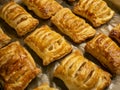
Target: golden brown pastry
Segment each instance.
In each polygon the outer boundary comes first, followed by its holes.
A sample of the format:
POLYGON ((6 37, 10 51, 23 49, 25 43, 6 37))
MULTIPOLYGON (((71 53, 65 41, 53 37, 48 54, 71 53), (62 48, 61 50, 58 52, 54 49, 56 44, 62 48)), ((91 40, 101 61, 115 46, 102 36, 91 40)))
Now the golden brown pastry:
POLYGON ((4 33, 0 27, 0 48, 1 48, 7 44, 11 41, 11 38, 4 33))
POLYGON ((96 31, 88 24, 81 18, 78 17, 73 14, 70 9, 66 8, 64 8, 62 9, 56 13, 56 15, 51 18, 52 23, 54 23, 60 30, 62 32, 68 36, 76 43, 80 43, 91 37, 95 35, 96 31))
POLYGON ((118 25, 114 27, 112 31, 110 32, 109 36, 115 39, 120 43, 120 24, 118 24, 118 25))
POLYGON ((5 47, 4 46, 1 50, 0 48, 0 79, 1 77, 4 83, 3 86, 4 86, 4 90, 24 90, 31 81, 31 80, 35 78, 35 77, 40 71, 40 69, 36 67, 35 63, 33 59, 26 49, 21 46, 18 41, 14 42, 5 47))
POLYGON ((34 11, 34 13, 43 19, 47 19, 54 15, 54 14, 62 8, 62 6, 54 0, 21 0, 23 1, 26 6, 27 4, 27 6, 29 9, 34 11))
POLYGON ((103 65, 104 66, 110 70, 113 74, 120 74, 120 49, 114 41, 113 41, 107 36, 101 33, 102 34, 98 34, 95 38, 88 42, 85 48, 85 50, 91 54, 99 60, 103 65))
POLYGON ((46 84, 43 84, 38 87, 32 90, 57 90, 59 89, 51 88, 48 84, 44 83, 46 84))
POLYGON ((70 44, 66 42, 66 41, 61 35, 50 29, 51 28, 46 25, 45 25, 43 26, 42 27, 37 29, 24 40, 30 48, 32 48, 39 56, 39 57, 43 59, 43 65, 47 65, 56 60, 63 57, 64 56, 70 52, 72 48, 70 44))
POLYGON ((74 13, 83 17, 87 19, 92 23, 94 27, 97 27, 105 23, 110 20, 113 16, 114 15, 114 11, 110 9, 105 1, 101 0, 79 0, 79 1, 74 7, 73 11, 74 13))
POLYGON ((104 71, 97 66, 93 63, 82 56, 78 50, 75 51, 68 56, 64 58, 60 64, 56 69, 54 73, 54 76, 64 81, 65 84, 69 90, 103 90, 110 84, 111 80, 110 78, 111 76, 110 74, 104 71))
POLYGON ((8 3, 3 6, 0 10, 0 17, 6 21, 4 22, 6 22, 13 28, 14 28, 19 36, 22 36, 29 32, 30 32, 38 25, 39 21, 31 16, 28 12, 25 11, 25 9, 16 3, 12 1, 8 3))

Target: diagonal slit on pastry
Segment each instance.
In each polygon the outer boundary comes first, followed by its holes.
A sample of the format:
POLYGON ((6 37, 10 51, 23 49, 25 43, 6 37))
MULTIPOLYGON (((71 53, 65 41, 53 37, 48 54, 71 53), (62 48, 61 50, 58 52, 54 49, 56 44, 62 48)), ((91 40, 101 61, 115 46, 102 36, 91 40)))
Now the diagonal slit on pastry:
POLYGON ((8 45, 7 46, 2 48, 1 50, 0 48, 0 78, 2 78, 3 82, 3 84, 4 90, 24 90, 27 86, 37 75, 38 74, 41 72, 41 69, 37 68, 33 59, 29 52, 24 48, 22 47, 18 41, 14 42, 13 42, 8 45))
POLYGON ((94 36, 96 32, 96 30, 94 29, 88 24, 83 20, 85 19, 80 18, 73 14, 71 10, 67 8, 64 8, 62 9, 55 14, 56 15, 51 18, 52 23, 56 25, 61 32, 68 36, 76 43, 80 43, 84 41, 89 38, 94 36))
POLYGON ((59 34, 56 32, 50 29, 52 28, 48 27, 50 26, 44 25, 43 26, 37 29, 31 34, 27 37, 26 37, 24 41, 25 41, 25 43, 37 53, 39 57, 43 59, 43 65, 47 65, 56 60, 61 58, 67 54, 70 53, 70 52, 72 49, 71 45, 59 34))
POLYGON ((47 19, 54 15, 55 13, 59 11, 62 7, 59 3, 54 0, 22 0, 23 2, 29 9, 30 10, 34 11, 34 13, 38 16, 43 19, 47 19))
POLYGON ((104 71, 101 69, 96 65, 90 61, 85 58, 84 57, 80 52, 79 50, 76 50, 74 51, 69 55, 63 59, 62 60, 56 69, 55 68, 54 77, 60 78, 59 79, 63 80, 63 81, 69 90, 103 90, 110 84, 111 80, 111 76, 108 72, 104 71))
POLYGON ((107 68, 114 74, 120 74, 120 48, 114 41, 104 34, 102 33, 99 34, 92 39, 91 41, 87 42, 86 46, 85 47, 86 52, 90 53, 92 55, 96 58, 97 58, 97 60, 101 62, 101 64, 107 68))
POLYGON ((38 25, 39 21, 31 16, 25 9, 16 3, 12 1, 8 2, 7 4, 3 5, 3 6, 0 10, 0 17, 4 20, 6 20, 4 21, 8 24, 13 28, 14 28, 19 36, 22 36, 28 33, 29 32, 30 32, 35 29, 36 26, 38 25))
POLYGON ((114 13, 114 11, 110 8, 108 6, 106 2, 102 0, 79 0, 79 2, 74 6, 73 11, 74 13, 83 17, 89 20, 93 25, 95 27, 101 26, 101 25, 106 23, 107 22, 113 17, 114 13))

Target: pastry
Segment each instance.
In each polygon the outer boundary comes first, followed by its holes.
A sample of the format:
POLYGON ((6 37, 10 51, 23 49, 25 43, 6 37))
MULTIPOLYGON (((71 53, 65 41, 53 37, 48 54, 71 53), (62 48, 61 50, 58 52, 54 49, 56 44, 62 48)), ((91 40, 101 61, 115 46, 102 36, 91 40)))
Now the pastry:
POLYGON ((31 34, 27 37, 26 37, 24 41, 25 41, 25 43, 37 53, 40 58, 42 58, 43 62, 43 65, 47 65, 56 60, 61 58, 70 52, 72 48, 70 44, 66 42, 66 40, 59 34, 52 30, 51 29, 49 26, 46 25, 42 26, 43 27, 37 29, 31 34))
POLYGON ((39 21, 31 16, 28 12, 25 11, 25 9, 16 3, 12 1, 4 5, 3 6, 0 10, 0 16, 4 21, 5 19, 5 22, 11 26, 13 28, 14 28, 19 36, 22 36, 28 33, 28 32, 32 32, 30 31, 34 30, 34 28, 38 25, 39 21))
POLYGON ((39 16, 39 17, 43 19, 47 19, 54 15, 55 13, 59 11, 62 7, 59 3, 54 0, 21 0, 23 1, 26 6, 27 4, 27 6, 30 10, 34 11, 35 14, 39 16))
POLYGON ((102 0, 79 0, 79 2, 74 6, 73 11, 74 13, 83 17, 87 19, 92 23, 94 27, 97 27, 107 22, 113 17, 114 13, 114 11, 110 8, 108 6, 106 2, 102 0))
POLYGON ((51 18, 52 23, 53 23, 58 27, 60 31, 64 33, 64 34, 68 36, 76 43, 80 43, 84 41, 89 38, 94 36, 96 32, 94 29, 81 18, 78 17, 73 14, 71 10, 67 8, 64 8, 62 9, 55 14, 56 15, 51 18))
POLYGON ((111 75, 108 73, 99 68, 99 67, 90 61, 83 57, 78 50, 77 50, 73 52, 68 56, 63 59, 62 60, 61 62, 55 70, 54 75, 56 77, 62 80, 63 80, 63 81, 69 90, 103 90, 110 84, 111 80, 111 75))
POLYGON ((95 57, 101 62, 101 64, 107 68, 114 74, 120 74, 120 49, 114 41, 113 41, 107 36, 101 33, 99 34, 94 38, 90 41, 88 42, 85 48, 86 52, 88 52, 95 57))
POLYGON ((4 33, 0 27, 0 48, 1 48, 7 44, 11 41, 11 38, 4 33))
POLYGON ((4 83, 3 84, 4 90, 24 90, 31 81, 31 80, 35 78, 38 73, 40 73, 41 70, 38 68, 37 68, 33 59, 26 49, 21 46, 18 41, 11 43, 7 46, 2 48, 1 50, 0 48, 0 79, 1 77, 4 83))
POLYGON ((51 88, 48 84, 44 83, 46 84, 43 84, 38 87, 32 90, 57 90, 59 89, 51 88))
POLYGON ((118 25, 114 27, 112 31, 110 32, 109 36, 115 39, 120 43, 120 24, 118 24, 118 25))

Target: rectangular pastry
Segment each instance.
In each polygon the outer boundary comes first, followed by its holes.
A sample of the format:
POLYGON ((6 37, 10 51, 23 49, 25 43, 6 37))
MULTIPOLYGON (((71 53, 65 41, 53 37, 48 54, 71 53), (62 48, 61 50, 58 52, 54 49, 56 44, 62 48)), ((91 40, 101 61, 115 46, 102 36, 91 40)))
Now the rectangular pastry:
POLYGON ((74 6, 73 11, 74 13, 83 17, 87 19, 92 23, 94 27, 97 27, 105 23, 110 20, 113 16, 114 15, 114 11, 110 8, 108 6, 106 2, 102 0, 79 0, 79 2, 74 6))
POLYGON ((30 31, 34 30, 34 28, 38 25, 39 21, 31 16, 26 10, 25 12, 25 9, 16 3, 12 1, 4 5, 3 6, 0 10, 0 16, 4 21, 5 19, 5 22, 11 26, 13 28, 14 28, 19 36, 22 36, 29 32, 32 32, 30 31))
POLYGON ((51 29, 49 26, 46 25, 42 26, 43 27, 37 29, 24 40, 27 45, 34 50, 43 61, 43 65, 47 65, 56 60, 61 58, 70 52, 72 48, 70 44, 66 42, 66 40, 59 34, 52 30, 51 29))
POLYGON ((56 15, 51 18, 52 23, 54 23, 60 30, 62 32, 66 35, 70 37, 75 43, 80 43, 91 37, 95 35, 96 31, 88 24, 81 18, 80 18, 73 14, 71 10, 67 8, 64 8, 62 9, 55 14, 56 15))
POLYGON ((18 41, 14 42, 5 47, 4 46, 1 50, 0 48, 0 79, 1 77, 4 83, 3 84, 4 90, 24 90, 31 81, 33 79, 34 79, 37 74, 40 73, 41 70, 40 69, 36 67, 35 63, 32 57, 25 48, 24 48, 20 45, 18 41))
POLYGON ((59 89, 52 88, 46 83, 44 84, 43 84, 38 87, 32 90, 57 90, 59 89))
POLYGON ((107 36, 101 33, 99 34, 90 41, 88 42, 85 48, 86 52, 88 52, 95 57, 101 62, 101 64, 107 68, 114 74, 120 74, 120 47, 118 47, 116 43, 113 41, 107 36))
POLYGON ((54 0, 21 0, 23 1, 26 6, 27 4, 28 9, 33 10, 31 11, 35 11, 33 12, 38 16, 43 19, 47 19, 54 15, 55 13, 59 11, 62 7, 59 3, 54 0))
POLYGON ((111 37, 115 39, 120 43, 120 24, 119 24, 113 28, 109 35, 111 37))
POLYGON ((96 65, 82 56, 78 50, 77 50, 73 52, 68 56, 64 58, 55 70, 54 75, 56 77, 62 80, 63 80, 63 81, 69 90, 103 90, 110 84, 111 80, 111 75, 107 72, 106 72, 101 69, 96 65))
POLYGON ((0 27, 0 48, 1 48, 7 44, 11 41, 11 38, 4 33, 0 27))

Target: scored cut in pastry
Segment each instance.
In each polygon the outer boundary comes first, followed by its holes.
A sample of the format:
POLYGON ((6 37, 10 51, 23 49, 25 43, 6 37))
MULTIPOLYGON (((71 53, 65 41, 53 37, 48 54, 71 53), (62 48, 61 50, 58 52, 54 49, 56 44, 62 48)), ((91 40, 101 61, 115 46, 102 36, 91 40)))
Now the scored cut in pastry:
POLYGON ((25 12, 25 9, 16 3, 12 1, 4 5, 3 6, 0 10, 0 16, 4 21, 5 19, 5 23, 6 21, 8 25, 9 24, 12 28, 14 28, 19 36, 22 36, 28 33, 29 32, 30 32, 35 29, 36 26, 38 25, 39 21, 31 16, 26 10, 25 12))
POLYGON ((113 28, 109 35, 111 37, 115 39, 120 43, 120 24, 119 24, 113 28))
POLYGON ((47 65, 56 60, 61 58, 67 54, 70 53, 70 52, 72 49, 71 45, 68 43, 66 41, 61 35, 52 30, 51 29, 49 26, 46 25, 42 26, 43 27, 37 29, 24 40, 27 45, 31 48, 37 53, 39 57, 43 59, 43 65, 47 65))
POLYGON ((106 72, 101 69, 96 65, 90 61, 85 58, 81 54, 78 50, 77 50, 73 52, 68 56, 64 58, 55 70, 54 75, 56 77, 62 80, 63 80, 63 81, 69 90, 103 90, 110 84, 111 80, 111 75, 107 72, 106 72))
POLYGON ((87 19, 92 23, 94 27, 97 27, 105 23, 110 20, 113 16, 114 15, 114 11, 110 8, 108 6, 106 2, 102 0, 79 0, 79 2, 74 6, 73 11, 74 13, 83 17, 87 19))
POLYGON ((94 36, 96 32, 94 29, 81 18, 78 17, 73 14, 71 10, 67 8, 64 8, 62 9, 55 14, 56 15, 51 18, 52 23, 53 23, 58 27, 60 31, 64 33, 64 34, 68 36, 76 43, 80 43, 84 41, 89 38, 94 36))
POLYGON ((41 72, 41 70, 40 69, 36 67, 35 63, 32 57, 27 50, 20 45, 18 41, 11 43, 7 46, 2 48, 1 50, 0 48, 0 78, 2 78, 3 82, 3 84, 4 90, 24 90, 31 81, 33 79, 37 76, 37 74, 41 72))
POLYGON ((54 0, 21 0, 23 1, 26 6, 27 4, 27 6, 30 10, 34 11, 34 13, 38 16, 43 19, 47 19, 54 15, 55 13, 59 11, 62 7, 59 3, 54 0))
POLYGON ((46 84, 43 84, 38 87, 32 90, 57 90, 59 89, 51 88, 48 84, 44 83, 46 84))
POLYGON ((0 27, 0 48, 1 48, 7 44, 11 41, 11 38, 4 33, 0 27))
POLYGON ((120 74, 120 47, 118 47, 116 43, 113 41, 107 36, 101 33, 99 34, 94 38, 90 41, 88 42, 85 48, 86 52, 88 52, 96 58, 101 62, 101 64, 107 68, 114 74, 120 74))

